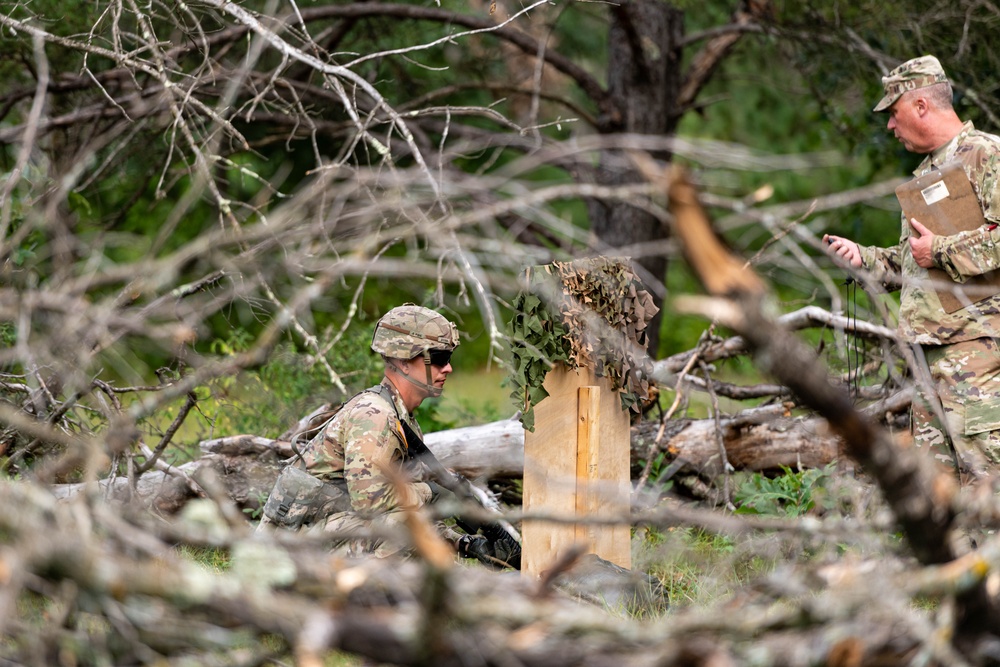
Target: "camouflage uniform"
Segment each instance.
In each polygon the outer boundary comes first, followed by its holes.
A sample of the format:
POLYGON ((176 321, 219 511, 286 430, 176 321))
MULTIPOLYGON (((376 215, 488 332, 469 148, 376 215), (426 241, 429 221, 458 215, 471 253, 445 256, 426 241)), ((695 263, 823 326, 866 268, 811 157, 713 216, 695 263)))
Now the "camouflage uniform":
MULTIPOLYGON (((435 500, 464 500, 476 495, 467 480, 445 469, 427 449, 421 433, 407 406, 417 407, 425 398, 439 396, 450 368, 450 356, 459 342, 457 328, 439 313, 407 303, 386 313, 376 325, 370 348, 384 358, 387 373, 382 383, 351 398, 329 419, 303 449, 299 458, 283 469, 263 509, 264 514, 257 530, 266 532, 281 526, 295 531, 304 526, 309 530, 338 534, 338 550, 349 556, 372 554, 383 558, 406 548, 376 534, 378 529, 403 522, 411 511, 435 500), (435 484, 413 481, 412 466, 420 466, 434 478, 435 484), (416 378, 417 360, 423 360, 426 382, 416 378)), ((517 531, 501 520, 482 521, 460 514, 455 516, 455 525, 466 531, 464 535, 439 524, 442 535, 454 542, 460 557, 474 558, 493 567, 520 568, 521 552, 517 531)))
MULTIPOLYGON (((964 467, 982 473, 1000 462, 1000 385, 995 381, 1000 375, 1000 356, 995 337, 1000 328, 1000 293, 948 314, 944 309, 936 291, 927 284, 928 272, 917 264, 909 248, 910 225, 902 216, 900 244, 889 248, 860 247, 863 265, 888 289, 900 288, 899 334, 924 354, 947 424, 941 424, 927 402, 935 397, 924 396, 922 404, 914 404, 912 426, 916 445, 931 448, 939 460, 955 465, 948 439, 948 432, 964 467)), ((961 162, 974 188, 987 222, 983 227, 949 236, 935 236, 932 252, 935 264, 958 283, 1000 267, 1000 230, 995 223, 1000 221, 1000 137, 976 130, 970 120, 955 138, 926 156, 913 175, 917 177, 956 159, 961 162)), ((886 96, 874 110, 888 109, 905 91, 946 80, 935 58, 928 68, 928 56, 909 62, 885 78, 886 96), (925 68, 919 76, 907 78, 907 68, 925 68)))
MULTIPOLYGON (((420 436, 419 426, 406 409, 398 393, 387 380, 377 388, 362 392, 348 401, 325 427, 323 431, 308 444, 302 454, 308 472, 324 480, 345 479, 349 493, 352 511, 332 514, 321 522, 320 529, 337 532, 370 526, 375 519, 392 525, 403 519, 403 510, 419 507, 431 500, 431 488, 427 483, 407 481, 402 466, 406 447, 400 424, 402 418, 420 436)), ((350 552, 368 551, 383 556, 396 550, 387 544, 357 541, 350 545, 350 552)))
MULTIPOLYGON (((407 444, 401 424, 405 422, 419 438, 423 438, 419 426, 408 410, 398 391, 386 377, 382 383, 351 398, 305 447, 302 456, 308 473, 326 481, 344 480, 350 497, 351 511, 335 513, 318 520, 312 529, 338 532, 370 527, 377 523, 396 524, 402 521, 406 510, 417 508, 431 501, 433 494, 430 484, 410 480, 404 465, 407 444)), ((452 350, 460 343, 453 323, 434 311, 409 303, 388 311, 375 326, 371 348, 390 363, 394 360, 409 360, 422 355, 428 368, 426 384, 412 380, 428 396, 440 396, 440 388, 431 385, 430 350, 452 350)), ((347 547, 352 556, 365 552, 383 556, 396 552, 400 548, 375 540, 354 540, 347 547)))

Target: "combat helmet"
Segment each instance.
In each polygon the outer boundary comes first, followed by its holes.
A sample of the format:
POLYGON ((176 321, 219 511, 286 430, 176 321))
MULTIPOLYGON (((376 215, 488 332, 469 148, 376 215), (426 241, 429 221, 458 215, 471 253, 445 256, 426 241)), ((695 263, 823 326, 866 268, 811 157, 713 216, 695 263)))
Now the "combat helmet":
POLYGON ((455 325, 442 315, 428 308, 409 303, 394 308, 384 314, 376 324, 371 345, 371 349, 386 358, 389 364, 393 359, 410 360, 418 356, 423 356, 426 368, 427 383, 421 383, 406 375, 407 380, 427 391, 430 396, 440 396, 441 389, 433 385, 431 377, 431 350, 452 351, 459 343, 458 333, 455 325))

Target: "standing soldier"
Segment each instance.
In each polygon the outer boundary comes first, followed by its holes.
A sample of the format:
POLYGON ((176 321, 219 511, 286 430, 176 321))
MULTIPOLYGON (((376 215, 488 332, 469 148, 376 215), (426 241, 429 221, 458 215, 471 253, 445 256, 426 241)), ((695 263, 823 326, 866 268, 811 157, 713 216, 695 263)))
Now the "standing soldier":
POLYGON ((936 57, 924 56, 905 62, 882 78, 885 94, 873 111, 888 112, 887 127, 908 151, 926 156, 913 175, 921 176, 957 160, 970 180, 987 223, 979 228, 947 236, 935 235, 918 220, 903 217, 900 244, 889 248, 865 247, 840 236, 824 235, 828 250, 855 267, 869 269, 888 289, 902 287, 899 316, 900 334, 927 360, 936 393, 914 402, 911 422, 916 445, 931 449, 939 460, 958 465, 959 471, 977 478, 996 472, 1000 463, 1000 352, 996 336, 1000 328, 1000 293, 947 313, 928 277, 928 269, 943 269, 954 282, 961 283, 1000 267, 1000 186, 1000 137, 977 130, 971 121, 963 122, 952 107, 952 87, 936 57), (939 398, 945 422, 941 422, 927 404, 939 398))

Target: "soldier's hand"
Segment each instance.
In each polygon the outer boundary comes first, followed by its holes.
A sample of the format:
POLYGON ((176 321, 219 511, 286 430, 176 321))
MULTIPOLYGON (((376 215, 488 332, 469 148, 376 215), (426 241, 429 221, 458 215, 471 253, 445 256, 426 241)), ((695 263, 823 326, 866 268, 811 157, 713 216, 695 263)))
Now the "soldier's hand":
POLYGON ((911 252, 917 264, 922 268, 929 269, 934 267, 933 254, 933 244, 934 234, 916 219, 912 218, 908 221, 911 228, 912 232, 908 240, 911 252))
POLYGON ((518 542, 511 536, 505 533, 497 538, 492 538, 475 534, 463 536, 458 542, 458 551, 461 556, 467 558, 474 558, 483 563, 496 567, 501 568, 505 565, 520 570, 521 548, 518 542))
POLYGON ((458 541, 458 552, 460 556, 467 558, 474 558, 485 563, 493 564, 494 555, 489 541, 486 537, 479 535, 465 535, 458 541))
POLYGON ((521 553, 521 548, 517 541, 512 537, 507 534, 491 543, 494 556, 497 560, 502 561, 514 569, 520 569, 521 553))
POLYGON ((828 253, 839 257, 851 266, 859 269, 862 265, 862 260, 860 250, 858 244, 848 239, 841 237, 827 234, 823 236, 823 241, 826 246, 828 253))

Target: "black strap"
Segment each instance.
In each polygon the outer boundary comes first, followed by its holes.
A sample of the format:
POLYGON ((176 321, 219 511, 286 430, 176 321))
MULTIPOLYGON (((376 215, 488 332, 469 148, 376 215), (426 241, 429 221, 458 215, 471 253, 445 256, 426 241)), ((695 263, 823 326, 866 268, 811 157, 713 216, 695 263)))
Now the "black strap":
MULTIPOLYGON (((425 444, 422 439, 406 421, 399 420, 404 437, 404 461, 418 461, 427 466, 438 483, 452 491, 458 493, 453 487, 459 486, 455 474, 450 471, 442 464, 425 444)), ((466 493, 461 495, 470 495, 466 493)))
MULTIPOLYGON (((480 499, 467 487, 472 483, 460 475, 449 470, 440 462, 410 425, 404 421, 400 420, 401 429, 404 437, 404 460, 416 461, 424 464, 438 483, 453 493, 464 502, 473 502, 481 506, 480 499)), ((482 522, 463 516, 456 516, 455 521, 465 531, 471 535, 481 532, 494 545, 502 540, 508 556, 500 561, 520 570, 521 549, 516 539, 501 523, 492 521, 482 522)))
MULTIPOLYGON (((406 422, 400 421, 406 444, 406 459, 424 464, 429 470, 435 481, 453 493, 463 502, 471 502, 481 505, 479 498, 465 485, 472 485, 465 478, 447 469, 436 457, 426 445, 418 434, 406 422)), ((484 523, 465 517, 457 516, 456 521, 466 532, 474 534, 493 523, 484 523)))

